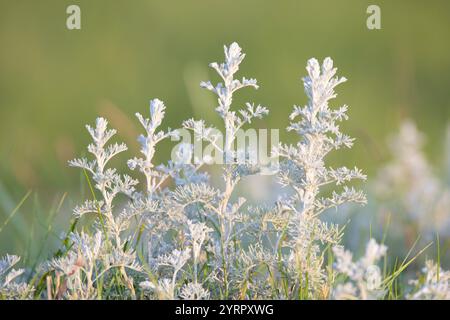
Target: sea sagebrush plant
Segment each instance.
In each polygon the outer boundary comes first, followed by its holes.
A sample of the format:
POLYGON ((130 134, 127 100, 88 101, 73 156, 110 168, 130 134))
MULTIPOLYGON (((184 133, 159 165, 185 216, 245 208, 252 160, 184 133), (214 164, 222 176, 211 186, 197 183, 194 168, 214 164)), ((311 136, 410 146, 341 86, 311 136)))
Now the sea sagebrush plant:
MULTIPOLYGON (((392 223, 395 232, 408 241, 412 243, 411 233, 415 234, 419 233, 426 239, 433 239, 438 232, 442 237, 450 237, 450 185, 444 178, 438 175, 424 154, 423 149, 425 138, 411 119, 403 121, 397 134, 389 139, 389 147, 392 159, 381 167, 375 180, 375 191, 380 203, 381 211, 393 212, 392 223)), ((383 213, 378 216, 383 217, 383 213)))
MULTIPOLYGON (((285 230, 284 242, 279 242, 279 246, 284 247, 286 253, 281 259, 288 274, 291 278, 289 282, 294 283, 293 292, 285 292, 289 296, 293 295, 304 298, 313 297, 328 298, 334 277, 333 270, 325 270, 324 258, 326 249, 339 243, 341 234, 338 226, 325 223, 320 218, 322 213, 331 208, 336 208, 343 204, 352 202, 364 204, 366 200, 364 193, 346 185, 349 181, 356 179, 366 180, 366 176, 357 168, 349 169, 345 167, 333 168, 326 165, 326 156, 332 151, 344 147, 351 148, 354 140, 341 132, 338 123, 348 118, 346 105, 333 110, 329 105, 330 100, 336 97, 335 88, 347 79, 336 77, 336 71, 330 58, 326 58, 321 66, 316 59, 309 59, 307 66, 308 75, 303 79, 304 87, 309 102, 303 107, 295 106, 289 118, 291 122, 287 130, 295 132, 299 137, 299 142, 295 145, 281 145, 275 149, 276 154, 282 157, 278 176, 280 184, 293 190, 293 194, 280 201, 284 214, 288 214, 285 230)), ((279 250, 279 254, 283 255, 283 250, 279 250)))
POLYGON ((31 298, 34 290, 33 286, 30 285, 23 281, 20 281, 20 276, 26 271, 23 269, 15 269, 15 267, 19 261, 20 257, 12 255, 7 255, 0 260, 0 299, 27 299, 31 298))
POLYGON ((386 294, 383 280, 382 272, 378 264, 382 258, 386 255, 387 249, 386 245, 378 244, 375 239, 370 239, 366 247, 364 256, 355 262, 352 260, 353 255, 350 251, 346 250, 340 246, 333 247, 333 251, 336 258, 335 268, 339 274, 345 276, 346 281, 335 286, 333 294, 334 298, 339 299, 354 299, 369 300, 378 299, 382 297, 386 294))
MULTIPOLYGON (((0 298, 88 299, 383 299, 389 295, 389 286, 398 275, 398 270, 390 276, 381 271, 379 260, 386 257, 387 247, 372 239, 368 242, 364 256, 355 261, 351 252, 344 250, 341 244, 343 228, 322 219, 327 212, 349 203, 366 204, 365 194, 351 186, 352 180, 365 180, 366 176, 358 168, 330 167, 326 157, 334 150, 352 147, 354 140, 340 131, 339 122, 348 119, 346 105, 335 109, 329 104, 336 95, 335 88, 347 80, 337 76, 332 59, 326 58, 321 65, 315 58, 308 61, 303 86, 309 102, 303 107, 295 106, 287 130, 296 134, 297 143, 275 145, 271 154, 272 160, 279 159, 278 165, 262 163, 251 148, 238 144, 242 130, 269 113, 268 107, 248 102, 243 109, 236 106, 232 98, 237 91, 246 88, 259 89, 256 79, 236 77, 245 56, 237 42, 224 47, 225 62, 210 64, 221 80, 216 84, 206 80, 200 85, 217 96, 216 112, 223 124, 223 133, 200 119, 190 119, 183 122, 180 130, 161 129, 166 109, 164 102, 158 99, 151 100, 147 114, 135 114, 144 131, 138 138, 141 155, 127 160, 129 172, 122 175, 110 162, 128 149, 124 143, 111 142, 116 133, 104 118, 98 118, 94 126, 86 126, 93 142, 87 148, 90 156, 69 161, 69 165, 83 170, 91 196, 73 210, 75 221, 68 233, 63 235, 60 249, 36 270, 30 270, 27 283, 23 270, 12 269, 20 258, 7 255, 0 263, 0 298), (281 187, 281 195, 275 203, 251 203, 240 194, 237 186, 250 176, 271 173, 281 187), (182 141, 175 146, 172 159, 164 164, 154 164, 158 143, 167 138, 176 142, 188 135, 193 135, 193 140, 182 141), (212 164, 220 165, 221 178, 219 183, 211 183, 208 168, 212 164), (208 152, 196 153, 196 146, 205 144, 208 152)), ((428 263, 423 277, 411 283, 407 298, 448 298, 448 274, 436 265, 428 263)))

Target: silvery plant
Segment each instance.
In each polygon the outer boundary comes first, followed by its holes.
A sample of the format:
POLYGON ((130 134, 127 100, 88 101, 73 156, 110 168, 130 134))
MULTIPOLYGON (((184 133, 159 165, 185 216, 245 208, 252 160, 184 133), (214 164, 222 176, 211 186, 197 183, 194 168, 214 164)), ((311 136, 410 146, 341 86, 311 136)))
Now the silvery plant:
POLYGON ((327 297, 330 293, 334 275, 333 270, 326 270, 324 260, 326 249, 340 242, 341 232, 338 225, 329 225, 319 218, 327 209, 336 208, 345 203, 352 202, 364 204, 366 201, 365 194, 345 185, 353 179, 365 180, 366 176, 357 168, 350 169, 345 167, 334 168, 326 166, 325 159, 330 152, 344 147, 351 148, 354 140, 341 132, 338 123, 347 119, 347 106, 345 105, 337 109, 330 108, 329 101, 336 97, 335 88, 347 79, 336 77, 336 71, 330 58, 326 58, 321 65, 316 59, 309 59, 307 66, 308 75, 303 79, 304 87, 309 102, 304 107, 296 106, 290 116, 291 123, 287 129, 298 134, 299 142, 295 145, 280 145, 274 152, 285 160, 280 163, 279 179, 280 185, 294 190, 291 195, 281 200, 278 210, 274 215, 275 219, 285 217, 285 223, 277 223, 283 227, 277 233, 278 258, 290 281, 283 286, 290 289, 283 292, 286 297, 296 296, 301 297, 327 297))
MULTIPOLYGON (((309 102, 304 106, 294 106, 287 130, 297 134, 297 143, 274 145, 271 155, 278 165, 267 165, 255 160, 254 150, 238 145, 242 130, 269 113, 268 107, 249 102, 241 109, 233 104, 234 93, 242 89, 259 89, 256 79, 236 77, 245 56, 237 42, 224 47, 225 62, 209 64, 219 77, 219 82, 204 81, 200 86, 217 96, 216 112, 223 122, 224 133, 199 119, 188 119, 178 130, 162 129, 166 107, 163 101, 153 98, 145 115, 137 113, 136 117, 142 127, 142 133, 138 138, 141 154, 127 161, 130 175, 121 173, 110 165, 112 159, 127 150, 126 144, 111 142, 117 130, 109 128, 106 118, 98 118, 93 126, 86 127, 93 141, 88 147, 89 157, 72 160, 68 165, 82 169, 90 190, 90 198, 73 210, 79 224, 63 235, 61 247, 54 257, 29 273, 34 281, 25 282, 25 270, 13 269, 20 258, 8 255, 0 261, 0 297, 10 299, 251 299, 381 299, 386 297, 388 280, 378 266, 380 259, 386 256, 387 247, 372 239, 368 242, 365 255, 355 262, 352 253, 344 249, 340 242, 344 230, 340 226, 324 222, 322 215, 347 203, 366 204, 365 194, 348 185, 354 180, 365 180, 366 176, 358 168, 331 167, 326 164, 327 155, 334 150, 353 147, 353 139, 341 132, 339 122, 348 119, 346 105, 333 109, 329 104, 336 95, 335 88, 347 80, 337 76, 332 60, 328 57, 320 64, 315 58, 308 61, 303 85, 309 102), (245 177, 269 173, 278 181, 282 193, 276 203, 252 204, 239 194, 238 186, 245 177), (176 144, 172 159, 164 164, 154 164, 158 144, 163 140, 179 141, 188 132, 194 139, 176 144), (219 163, 222 171, 220 183, 211 183, 208 166, 219 163), (206 145, 208 152, 199 154, 194 151, 199 144, 206 145)), ((443 271, 436 277, 436 265, 429 263, 424 271, 427 277, 411 283, 416 287, 410 294, 411 298, 448 298, 448 273, 443 271)))
POLYGON ((346 250, 341 246, 336 246, 332 248, 336 258, 335 267, 338 273, 344 276, 348 281, 336 285, 333 294, 334 298, 341 300, 348 300, 359 299, 363 300, 372 299, 378 299, 385 295, 385 289, 383 285, 383 278, 381 270, 378 264, 381 258, 385 256, 388 248, 382 244, 378 244, 373 238, 367 244, 364 256, 354 263, 353 259, 353 255, 350 251, 346 250))
POLYGON ((20 257, 12 255, 7 255, 0 260, 0 299, 27 299, 31 298, 34 290, 34 288, 30 285, 20 279, 25 270, 23 269, 15 269, 14 267, 19 263, 20 257))
MULTIPOLYGON (((424 154, 423 149, 426 137, 418 130, 416 124, 409 119, 403 122, 398 133, 389 139, 389 145, 392 156, 390 161, 381 168, 375 181, 375 190, 383 211, 393 212, 394 230, 408 240, 408 234, 402 234, 401 230, 406 226, 428 239, 433 238, 437 232, 442 237, 450 237, 450 183, 438 175, 424 154)), ((450 155, 448 145, 450 140, 448 135, 446 152, 450 155)), ((410 243, 415 239, 409 239, 410 243)))

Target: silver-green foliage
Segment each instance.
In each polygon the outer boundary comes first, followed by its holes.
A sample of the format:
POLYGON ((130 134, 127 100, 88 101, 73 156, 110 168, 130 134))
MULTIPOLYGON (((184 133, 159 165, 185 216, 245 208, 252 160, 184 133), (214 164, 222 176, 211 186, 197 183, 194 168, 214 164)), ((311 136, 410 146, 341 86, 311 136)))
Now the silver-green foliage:
MULTIPOLYGON (((217 112, 225 129, 223 146, 215 128, 206 125, 205 121, 191 119, 183 122, 183 129, 192 131, 196 139, 208 144, 223 160, 220 188, 210 182, 208 173, 204 170, 210 159, 192 159, 192 144, 182 144, 176 153, 179 160, 156 166, 153 161, 158 143, 165 139, 179 139, 179 130, 160 130, 167 106, 159 99, 150 100, 149 117, 136 113, 144 133, 138 137, 142 155, 128 160, 128 167, 145 177, 144 183, 109 166, 110 161, 128 148, 125 144, 109 143, 116 133, 104 118, 98 118, 94 127, 86 126, 93 141, 87 148, 92 157, 72 160, 69 164, 84 170, 92 196, 73 210, 77 220, 94 221, 66 234, 63 247, 54 258, 42 264, 39 272, 46 285, 35 293, 36 298, 61 299, 280 299, 381 298, 385 294, 377 261, 387 250, 371 239, 364 257, 357 262, 352 262, 352 254, 339 247, 342 230, 339 226, 326 223, 320 218, 326 210, 348 203, 366 203, 365 195, 347 184, 355 179, 365 180, 366 176, 357 168, 331 168, 326 163, 326 156, 334 150, 352 147, 353 139, 340 132, 339 122, 348 119, 346 106, 335 109, 328 104, 336 96, 335 88, 346 80, 337 76, 332 59, 326 58, 321 65, 316 59, 308 60, 307 74, 303 81, 308 103, 302 107, 295 106, 287 130, 295 132, 299 138, 296 144, 280 144, 273 149, 272 156, 281 158, 276 179, 285 192, 275 204, 252 205, 236 191, 243 178, 261 173, 261 165, 252 161, 248 151, 234 148, 238 130, 269 113, 266 107, 249 103, 237 111, 232 102, 236 91, 248 87, 259 89, 255 79, 237 79, 236 75, 245 57, 237 42, 224 49, 226 62, 210 64, 222 80, 215 85, 208 81, 200 85, 217 96, 217 112), (337 284, 336 278, 345 275, 349 281, 345 284, 337 284), (332 250, 337 260, 334 266, 325 258, 332 259, 332 250), (93 219, 85 219, 89 214, 93 219)), ((7 256, 0 263, 0 296, 6 298, 30 298, 33 291, 31 287, 16 280, 23 271, 12 269, 19 258, 7 256)), ((429 292, 423 288, 413 297, 421 297, 429 292)))

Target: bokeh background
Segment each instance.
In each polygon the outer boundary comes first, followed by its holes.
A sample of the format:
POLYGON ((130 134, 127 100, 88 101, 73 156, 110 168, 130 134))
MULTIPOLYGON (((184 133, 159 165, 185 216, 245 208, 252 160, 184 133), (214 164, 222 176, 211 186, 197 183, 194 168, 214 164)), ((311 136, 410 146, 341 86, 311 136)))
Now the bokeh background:
MULTIPOLYGON (((306 103, 300 79, 308 58, 332 56, 339 69, 339 74, 348 78, 348 82, 340 87, 335 105, 345 103, 350 106, 350 120, 343 124, 344 130, 358 140, 353 150, 335 154, 330 161, 345 165, 359 165, 372 178, 387 157, 386 137, 396 131, 403 118, 412 118, 427 137, 425 153, 436 168, 443 168, 442 148, 450 115, 450 82, 449 1, 392 1, 334 0, 239 1, 191 0, 187 1, 29 0, 1 0, 0 5, 0 226, 5 225, 0 234, 0 255, 8 252, 21 254, 31 261, 51 247, 61 230, 65 230, 71 217, 71 208, 87 194, 84 178, 77 169, 68 168, 67 160, 83 154, 89 138, 84 126, 100 115, 108 118, 112 126, 119 130, 118 138, 128 144, 129 152, 121 158, 124 162, 139 151, 136 137, 140 129, 134 117, 135 112, 147 113, 149 99, 157 97, 165 101, 168 107, 165 125, 176 129, 183 120, 193 116, 218 125, 214 111, 215 101, 211 93, 198 87, 200 80, 216 79, 207 63, 223 60, 223 45, 237 40, 247 54, 240 75, 258 78, 261 89, 257 91, 248 90, 239 96, 235 103, 251 100, 269 107, 271 115, 256 125, 265 128, 280 128, 282 140, 292 141, 293 136, 284 132, 292 105, 306 103), (74 3, 81 7, 82 30, 66 30, 66 7, 74 3), (367 6, 374 3, 381 7, 382 30, 366 29, 367 6), (29 195, 17 211, 13 210, 30 190, 29 195)), ((162 146, 156 161, 167 160, 170 144, 162 146)))

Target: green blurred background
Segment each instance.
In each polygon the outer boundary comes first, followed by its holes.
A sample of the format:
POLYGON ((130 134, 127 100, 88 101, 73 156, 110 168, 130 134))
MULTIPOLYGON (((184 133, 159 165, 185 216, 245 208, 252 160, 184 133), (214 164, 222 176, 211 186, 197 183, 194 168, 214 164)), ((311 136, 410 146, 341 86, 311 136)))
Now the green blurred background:
MULTIPOLYGON (((257 91, 247 90, 236 99, 237 104, 250 100, 269 106, 272 115, 256 124, 261 127, 284 129, 293 104, 303 104, 306 100, 300 81, 307 59, 314 56, 320 59, 331 55, 341 74, 350 80, 338 89, 339 96, 334 105, 345 103, 350 106, 350 120, 343 124, 344 130, 358 139, 355 147, 344 154, 337 154, 332 160, 344 164, 358 164, 371 178, 386 157, 386 137, 396 131, 401 120, 410 116, 427 135, 426 151, 435 164, 439 164, 450 105, 450 1, 364 1, 358 0, 298 1, 237 1, 191 0, 187 1, 29 0, 1 0, 0 5, 0 226, 29 189, 31 194, 0 235, 0 254, 13 251, 27 256, 42 237, 55 238, 58 232, 48 225, 65 225, 70 218, 70 208, 82 199, 85 184, 78 170, 67 167, 67 160, 84 153, 89 137, 83 125, 93 122, 98 115, 105 116, 119 132, 119 139, 127 143, 131 150, 120 159, 124 160, 138 153, 138 145, 135 138, 140 129, 134 117, 135 112, 147 113, 149 99, 157 97, 165 101, 168 108, 164 125, 176 128, 187 117, 204 118, 211 123, 218 124, 214 111, 215 101, 211 93, 198 87, 200 80, 217 80, 207 63, 223 60, 223 45, 236 40, 247 54, 239 75, 257 78, 261 88, 257 91), (81 7, 82 30, 66 30, 66 7, 74 3, 81 7), (370 3, 381 6, 382 31, 366 29, 367 8, 370 3), (66 193, 63 204, 58 214, 56 209, 66 193)), ((168 143, 158 155, 157 161, 166 160, 169 148, 168 143)), ((281 139, 288 141, 293 137, 281 131, 281 139)))

